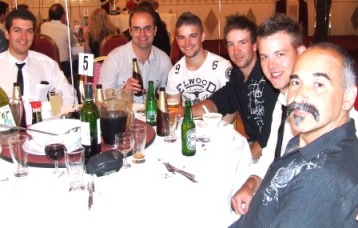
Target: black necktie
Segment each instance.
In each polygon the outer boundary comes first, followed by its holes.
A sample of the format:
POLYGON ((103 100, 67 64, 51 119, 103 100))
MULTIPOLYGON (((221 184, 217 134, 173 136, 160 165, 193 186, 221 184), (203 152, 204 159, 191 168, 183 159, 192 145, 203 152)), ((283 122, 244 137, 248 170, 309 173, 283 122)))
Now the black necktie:
POLYGON ((275 160, 281 156, 281 151, 283 138, 284 132, 284 127, 286 119, 286 111, 287 107, 283 105, 282 104, 282 108, 281 123, 279 127, 278 132, 277 142, 275 150, 275 160))
POLYGON ((23 95, 24 88, 24 84, 23 79, 22 69, 25 64, 26 63, 16 63, 17 67, 18 67, 17 80, 18 83, 20 87, 21 95, 23 95))

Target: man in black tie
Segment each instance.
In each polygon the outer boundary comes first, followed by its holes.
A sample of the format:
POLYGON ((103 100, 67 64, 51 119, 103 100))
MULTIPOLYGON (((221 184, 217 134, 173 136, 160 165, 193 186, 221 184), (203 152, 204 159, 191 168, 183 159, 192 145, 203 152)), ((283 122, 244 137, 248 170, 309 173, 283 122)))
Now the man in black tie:
POLYGON ((281 155, 288 141, 295 133, 291 131, 289 124, 285 120, 283 110, 286 105, 286 96, 289 84, 289 78, 292 72, 293 65, 299 55, 306 49, 303 43, 301 30, 299 24, 291 18, 282 14, 277 14, 262 22, 258 29, 258 37, 257 42, 261 67, 267 79, 272 83, 273 87, 280 90, 280 94, 277 100, 273 113, 271 128, 271 132, 268 141, 267 146, 263 149, 261 157, 254 163, 249 172, 251 176, 246 181, 234 195, 231 201, 232 207, 235 212, 242 215, 247 213, 252 197, 260 185, 261 181, 265 175, 268 168, 274 158, 281 155))
POLYGON ((290 140, 286 149, 285 155, 272 163, 266 175, 251 202, 249 211, 230 227, 357 227, 355 219, 358 209, 358 155, 357 151, 358 143, 354 119, 350 119, 350 111, 353 107, 357 95, 355 63, 346 50, 331 43, 320 43, 310 47, 309 49, 299 56, 294 66, 290 80, 287 99, 288 107, 288 116, 291 128, 300 133, 290 140))
MULTIPOLYGON (((62 103, 66 106, 71 106, 76 103, 74 90, 68 82, 63 73, 56 62, 50 58, 40 53, 29 50, 33 42, 36 23, 36 18, 30 11, 22 9, 15 9, 7 15, 5 24, 6 28, 6 36, 9 42, 9 46, 8 50, 0 54, 0 63, 1 75, 0 86, 2 87, 9 97, 11 97, 13 92, 13 83, 17 81, 22 89, 23 99, 25 102, 30 99, 37 100, 41 98, 40 93, 45 94, 49 91, 56 90, 60 90, 62 93, 62 103), (40 82, 46 81, 47 86, 40 82)), ((31 109, 29 113, 31 114, 31 109)))

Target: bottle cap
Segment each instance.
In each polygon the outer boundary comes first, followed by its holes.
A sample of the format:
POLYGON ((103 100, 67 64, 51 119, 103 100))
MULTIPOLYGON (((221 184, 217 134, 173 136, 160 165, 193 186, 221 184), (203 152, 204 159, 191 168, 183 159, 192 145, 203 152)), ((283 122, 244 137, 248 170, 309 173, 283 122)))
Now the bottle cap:
POLYGON ((14 82, 13 85, 14 87, 19 86, 18 82, 14 82))
POLYGON ((97 84, 96 87, 97 89, 101 89, 102 88, 102 84, 97 84))
POLYGON ((160 91, 165 91, 165 87, 160 87, 160 91))
POLYGON ((31 102, 30 103, 32 108, 41 108, 41 101, 33 101, 31 102))

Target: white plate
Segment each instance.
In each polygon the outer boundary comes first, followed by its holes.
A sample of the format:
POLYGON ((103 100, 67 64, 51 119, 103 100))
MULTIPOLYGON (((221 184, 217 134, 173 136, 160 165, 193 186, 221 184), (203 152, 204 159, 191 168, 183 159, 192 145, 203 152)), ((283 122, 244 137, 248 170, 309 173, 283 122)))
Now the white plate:
POLYGON ((45 155, 44 148, 40 147, 36 142, 35 144, 35 141, 31 139, 32 140, 29 140, 27 144, 29 145, 26 145, 24 150, 30 154, 39 155, 45 155))

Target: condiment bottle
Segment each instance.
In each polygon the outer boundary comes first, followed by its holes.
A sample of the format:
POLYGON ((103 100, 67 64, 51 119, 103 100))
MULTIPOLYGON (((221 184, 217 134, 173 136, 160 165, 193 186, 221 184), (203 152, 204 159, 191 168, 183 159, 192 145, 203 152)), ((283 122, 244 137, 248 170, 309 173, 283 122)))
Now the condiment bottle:
POLYGON ((154 83, 153 81, 149 81, 148 86, 148 92, 146 102, 146 122, 153 126, 155 126, 157 122, 156 123, 157 113, 157 101, 155 96, 154 87, 154 83))
POLYGON ((93 99, 92 84, 85 84, 85 101, 83 106, 81 109, 81 113, 80 117, 81 123, 81 136, 82 144, 85 150, 85 162, 87 163, 89 158, 95 155, 100 153, 101 149, 101 137, 100 118, 99 111, 98 107, 94 104, 93 99))
POLYGON ((34 124, 42 121, 41 106, 41 101, 34 101, 30 102, 32 109, 32 124, 34 124))
MULTIPOLYGON (((138 80, 138 82, 141 86, 142 91, 144 88, 143 83, 143 79, 139 68, 138 63, 136 58, 134 58, 132 59, 133 67, 133 72, 132 77, 137 80, 138 80)), ((136 96, 142 96, 143 94, 143 92, 141 91, 134 94, 136 96)))
POLYGON ((167 103, 166 99, 165 88, 164 87, 160 87, 159 97, 157 107, 157 135, 160 136, 165 136, 169 135, 169 113, 167 107, 167 103))
POLYGON ((181 128, 182 149, 182 154, 185 156, 194 156, 196 152, 196 131, 195 124, 193 120, 193 117, 191 107, 191 101, 186 99, 185 103, 185 107, 184 116, 181 128))

